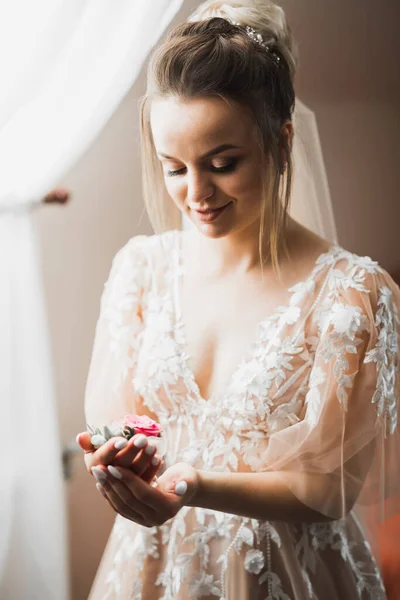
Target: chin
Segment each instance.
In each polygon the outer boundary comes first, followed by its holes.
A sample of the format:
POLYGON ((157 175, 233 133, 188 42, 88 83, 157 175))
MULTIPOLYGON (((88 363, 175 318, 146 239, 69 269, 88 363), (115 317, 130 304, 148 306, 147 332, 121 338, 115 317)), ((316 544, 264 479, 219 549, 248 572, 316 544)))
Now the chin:
POLYGON ((203 223, 197 223, 191 220, 192 225, 204 236, 213 239, 219 239, 225 237, 234 231, 234 228, 225 223, 225 224, 203 223))

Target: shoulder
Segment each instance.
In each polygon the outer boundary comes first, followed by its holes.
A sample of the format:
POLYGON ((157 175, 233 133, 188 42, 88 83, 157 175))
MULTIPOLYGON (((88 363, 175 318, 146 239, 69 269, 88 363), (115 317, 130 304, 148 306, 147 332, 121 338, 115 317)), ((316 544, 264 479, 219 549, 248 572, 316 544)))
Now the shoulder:
POLYGON ((140 262, 144 260, 147 257, 152 258, 162 255, 163 252, 168 251, 172 251, 176 245, 181 233, 179 230, 170 230, 162 233, 149 235, 139 235, 131 237, 118 251, 113 260, 114 262, 118 262, 124 259, 133 259, 140 262))
POLYGON ((372 334, 375 339, 379 336, 379 332, 394 333, 399 326, 400 302, 400 289, 385 269, 369 256, 362 256, 335 245, 331 250, 320 257, 319 267, 326 275, 313 313, 310 322, 322 333, 331 327, 343 342, 344 337, 349 339, 364 332, 372 334))
POLYGON ((142 293, 149 288, 152 279, 156 279, 166 271, 168 266, 173 261, 174 256, 179 257, 179 243, 181 231, 171 230, 160 234, 133 236, 118 250, 113 259, 109 276, 104 286, 114 293, 109 295, 129 294, 134 296, 142 293))
POLYGON ((347 250, 342 247, 337 245, 320 258, 321 267, 329 267, 327 279, 327 293, 333 297, 338 296, 346 296, 349 300, 353 299, 355 301, 368 297, 373 304, 377 299, 381 293, 385 294, 385 287, 395 296, 399 295, 400 289, 389 274, 379 263, 368 256, 362 256, 347 250))

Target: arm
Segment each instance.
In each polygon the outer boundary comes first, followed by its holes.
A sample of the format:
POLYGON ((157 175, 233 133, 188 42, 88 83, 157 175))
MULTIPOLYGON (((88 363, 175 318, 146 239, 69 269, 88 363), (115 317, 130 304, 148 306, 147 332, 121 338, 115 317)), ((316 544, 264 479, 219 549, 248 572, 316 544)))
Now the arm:
MULTIPOLYGON (((291 522, 312 522, 333 520, 306 506, 292 493, 277 472, 253 473, 231 473, 200 471, 197 491, 187 505, 210 509, 261 520, 275 520, 291 522)), ((299 474, 292 474, 293 477, 299 477, 299 474)))
POLYGON ((86 384, 84 404, 86 422, 95 427, 119 418, 128 413, 138 412, 137 404, 139 399, 132 382, 144 324, 142 317, 144 292, 147 286, 145 246, 146 236, 137 236, 130 239, 125 246, 118 251, 113 260, 111 270, 102 293, 99 317, 97 323, 89 371, 86 384))

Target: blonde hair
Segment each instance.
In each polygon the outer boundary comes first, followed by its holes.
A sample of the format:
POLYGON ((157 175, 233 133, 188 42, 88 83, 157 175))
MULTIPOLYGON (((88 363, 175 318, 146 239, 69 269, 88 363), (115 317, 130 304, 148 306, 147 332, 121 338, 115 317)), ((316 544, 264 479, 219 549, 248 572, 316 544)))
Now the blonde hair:
POLYGON ((261 217, 259 244, 261 265, 265 259, 262 253, 265 228, 268 223, 269 254, 274 270, 279 273, 279 258, 281 247, 287 252, 285 233, 290 201, 293 169, 291 158, 291 141, 282 135, 282 125, 292 117, 295 100, 293 85, 297 61, 296 52, 283 10, 271 2, 236 0, 221 1, 209 0, 201 5, 191 16, 189 20, 173 29, 151 57, 148 69, 147 90, 140 106, 143 191, 146 208, 154 230, 160 232, 173 228, 180 228, 180 213, 169 197, 165 185, 161 166, 156 154, 150 124, 150 102, 152 97, 178 96, 182 98, 218 96, 228 101, 233 100, 250 109, 257 126, 260 147, 264 157, 264 167, 268 177, 263 178, 261 217), (268 50, 250 38, 245 29, 246 25, 254 28, 268 45, 268 50))

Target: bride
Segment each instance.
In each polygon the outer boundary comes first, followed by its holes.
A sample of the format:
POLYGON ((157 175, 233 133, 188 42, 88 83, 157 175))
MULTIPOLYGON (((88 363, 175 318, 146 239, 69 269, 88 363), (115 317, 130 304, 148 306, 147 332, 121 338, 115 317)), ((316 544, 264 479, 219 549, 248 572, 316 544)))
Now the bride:
POLYGON ((292 162, 295 56, 294 45, 282 9, 269 2, 211 1, 202 4, 189 21, 175 28, 154 53, 148 68, 148 88, 141 105, 143 192, 156 235, 132 237, 115 257, 102 299, 85 398, 86 421, 97 426, 130 413, 149 416, 161 423, 168 446, 163 462, 146 436, 112 439, 95 451, 86 432, 78 436, 88 468, 105 500, 118 514, 90 595, 90 600, 212 600, 306 600, 378 600, 386 597, 374 551, 367 538, 365 513, 372 519, 399 487, 399 477, 394 458, 399 456, 398 408, 399 290, 386 272, 371 258, 361 257, 312 233, 289 216, 293 167, 292 162), (183 233, 178 225, 183 214, 195 227, 183 233))

